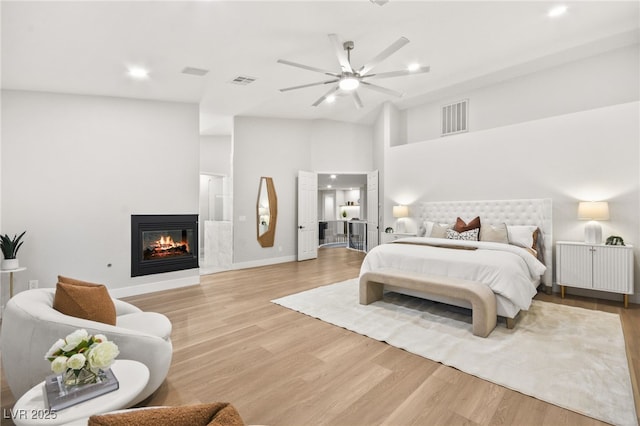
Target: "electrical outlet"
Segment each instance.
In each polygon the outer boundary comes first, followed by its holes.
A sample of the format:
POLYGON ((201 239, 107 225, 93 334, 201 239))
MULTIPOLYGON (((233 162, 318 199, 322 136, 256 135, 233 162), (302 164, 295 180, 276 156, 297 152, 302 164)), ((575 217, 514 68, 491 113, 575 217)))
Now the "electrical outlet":
POLYGON ((29 289, 37 289, 39 284, 38 281, 39 280, 30 280, 29 283, 29 289))

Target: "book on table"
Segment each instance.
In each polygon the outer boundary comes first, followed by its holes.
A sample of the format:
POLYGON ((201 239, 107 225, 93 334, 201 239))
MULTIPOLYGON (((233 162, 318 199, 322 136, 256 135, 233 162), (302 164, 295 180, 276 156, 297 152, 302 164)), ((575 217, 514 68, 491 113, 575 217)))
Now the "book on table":
POLYGON ((43 387, 43 391, 45 407, 53 411, 58 411, 72 406, 107 393, 117 390, 119 387, 119 383, 112 370, 107 368, 100 376, 100 379, 95 383, 76 386, 65 386, 62 375, 51 375, 46 377, 43 387))

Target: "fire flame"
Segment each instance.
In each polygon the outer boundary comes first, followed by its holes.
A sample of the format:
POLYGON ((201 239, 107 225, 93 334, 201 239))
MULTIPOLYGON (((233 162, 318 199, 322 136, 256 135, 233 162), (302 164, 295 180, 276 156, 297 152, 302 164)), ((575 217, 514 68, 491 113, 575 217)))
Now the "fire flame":
POLYGON ((161 236, 160 240, 157 240, 154 245, 154 249, 157 251, 169 250, 173 248, 185 246, 186 251, 190 251, 189 246, 187 241, 183 241, 180 243, 175 243, 171 236, 161 236))

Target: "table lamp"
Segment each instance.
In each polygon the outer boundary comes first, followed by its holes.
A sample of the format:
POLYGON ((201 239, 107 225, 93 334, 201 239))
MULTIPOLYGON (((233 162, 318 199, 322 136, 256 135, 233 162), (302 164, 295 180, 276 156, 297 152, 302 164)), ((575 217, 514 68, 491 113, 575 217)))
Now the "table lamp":
POLYGON ((393 207, 393 217, 398 218, 397 225, 398 233, 405 233, 405 225, 403 219, 404 218, 409 216, 409 211, 408 206, 404 205, 397 205, 393 207))
POLYGON ((609 220, 609 211, 608 202, 604 201, 599 202, 579 202, 578 211, 578 220, 586 220, 590 221, 585 226, 585 242, 589 244, 602 244, 602 230, 601 225, 596 221, 605 220, 609 220))

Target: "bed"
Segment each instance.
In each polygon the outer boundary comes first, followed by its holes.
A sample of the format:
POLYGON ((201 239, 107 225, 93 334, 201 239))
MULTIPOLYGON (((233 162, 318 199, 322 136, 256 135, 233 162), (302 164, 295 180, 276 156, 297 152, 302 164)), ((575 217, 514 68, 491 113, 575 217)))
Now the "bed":
MULTIPOLYGON (((512 328, 519 311, 528 309, 539 287, 550 293, 552 281, 552 207, 550 199, 520 199, 512 200, 425 202, 412 206, 419 229, 418 236, 398 239, 391 243, 378 246, 369 251, 361 265, 360 278, 385 272, 389 280, 377 280, 386 291, 392 291, 472 309, 471 302, 453 296, 460 292, 455 287, 460 283, 490 288, 495 298, 495 311, 497 316, 506 318, 507 327, 512 328), (477 216, 481 220, 476 239, 486 229, 479 241, 460 240, 451 238, 462 238, 465 232, 457 233, 446 230, 458 221, 463 224, 470 224, 477 216), (503 231, 507 229, 509 245, 505 241, 490 238, 493 231, 503 231), (411 285, 402 285, 403 278, 406 282, 413 281, 411 285), (447 282, 451 287, 451 294, 447 294, 447 282), (421 276, 426 286, 420 287, 421 276), (527 239, 532 230, 531 240, 527 239)), ((363 299, 363 288, 361 284, 361 302, 363 299)))

